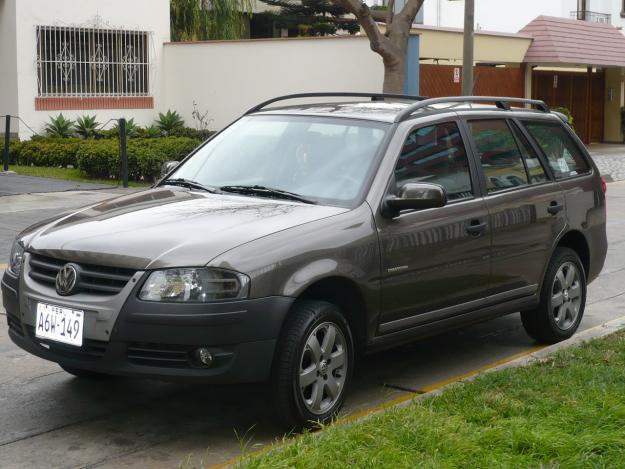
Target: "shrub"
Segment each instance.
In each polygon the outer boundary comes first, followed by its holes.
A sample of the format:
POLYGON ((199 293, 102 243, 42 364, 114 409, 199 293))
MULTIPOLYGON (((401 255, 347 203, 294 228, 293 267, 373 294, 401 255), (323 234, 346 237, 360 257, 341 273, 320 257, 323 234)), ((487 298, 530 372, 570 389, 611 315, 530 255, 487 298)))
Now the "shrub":
POLYGON ((565 115, 567 119, 569 125, 572 127, 574 126, 574 119, 571 112, 568 108, 564 107, 554 107, 556 108, 552 108, 552 111, 561 113, 565 115))
POLYGON ((180 128, 173 129, 170 133, 171 136, 186 137, 204 141, 216 133, 217 132, 205 129, 200 130, 188 127, 178 127, 180 128))
POLYGON ((96 116, 90 116, 86 115, 81 117, 76 120, 75 129, 75 133, 83 138, 96 137, 97 129, 100 124, 96 119, 96 116))
POLYGON ((45 131, 47 135, 60 137, 67 138, 73 135, 75 128, 75 124, 73 120, 66 119, 62 113, 55 117, 50 117, 50 121, 45 127, 45 131))
POLYGON ((148 138, 157 138, 162 136, 162 132, 161 131, 158 127, 154 126, 146 126, 146 127, 142 129, 143 137, 148 138))
MULTIPOLYGON (((179 137, 170 137, 157 139, 139 138, 129 141, 127 149, 128 160, 129 178, 136 180, 153 180, 159 176, 162 164, 167 161, 174 160, 179 161, 199 145, 200 141, 194 139, 179 137)), ((77 153, 78 167, 83 170, 91 177, 106 178, 113 177, 118 178, 120 174, 119 143, 117 139, 109 139, 94 141, 83 141, 77 153)))
POLYGON ((156 122, 156 126, 164 132, 168 136, 173 130, 177 128, 184 127, 184 121, 179 114, 175 111, 168 110, 165 114, 159 112, 159 117, 156 122))
MULTIPOLYGON (((21 149, 22 144, 19 140, 13 139, 15 140, 10 140, 9 151, 9 164, 17 164, 19 157, 19 153, 21 149)), ((4 155, 4 137, 0 141, 0 170, 2 170, 3 161, 4 155)))
POLYGON ((39 138, 25 141, 20 144, 18 163, 22 165, 28 165, 58 167, 71 165, 75 167, 77 165, 76 154, 81 143, 81 139, 71 138, 60 138, 39 138))

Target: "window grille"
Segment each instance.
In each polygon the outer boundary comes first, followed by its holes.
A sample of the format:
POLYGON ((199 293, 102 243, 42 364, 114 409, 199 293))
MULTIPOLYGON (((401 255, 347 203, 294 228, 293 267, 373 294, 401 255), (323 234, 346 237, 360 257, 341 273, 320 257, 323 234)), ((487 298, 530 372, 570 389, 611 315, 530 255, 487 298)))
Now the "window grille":
POLYGON ((149 55, 150 33, 142 31, 104 29, 73 27, 37 26, 37 49, 38 93, 40 97, 107 97, 130 96, 150 96, 150 66, 149 55))

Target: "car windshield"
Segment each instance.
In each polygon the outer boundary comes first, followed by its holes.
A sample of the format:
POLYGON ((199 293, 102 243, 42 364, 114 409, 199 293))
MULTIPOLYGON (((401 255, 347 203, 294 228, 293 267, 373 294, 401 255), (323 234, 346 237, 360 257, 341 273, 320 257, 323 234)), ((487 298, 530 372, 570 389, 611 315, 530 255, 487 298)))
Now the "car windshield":
POLYGON ((201 148, 168 178, 196 182, 208 188, 221 188, 225 191, 264 197, 280 197, 278 193, 267 189, 283 191, 317 203, 332 205, 349 206, 355 203, 361 194, 375 163, 377 153, 389 127, 389 124, 340 118, 323 118, 303 116, 275 116, 247 116, 236 122, 201 148))

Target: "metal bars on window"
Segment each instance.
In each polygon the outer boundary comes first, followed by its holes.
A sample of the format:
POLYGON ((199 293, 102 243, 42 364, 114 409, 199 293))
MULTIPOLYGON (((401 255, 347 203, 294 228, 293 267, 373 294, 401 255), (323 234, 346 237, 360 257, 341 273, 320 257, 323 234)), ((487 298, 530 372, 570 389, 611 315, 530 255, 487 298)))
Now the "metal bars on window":
POLYGON ((150 33, 141 31, 71 27, 37 26, 37 50, 38 94, 42 97, 117 97, 150 96, 150 59, 149 55, 150 33))

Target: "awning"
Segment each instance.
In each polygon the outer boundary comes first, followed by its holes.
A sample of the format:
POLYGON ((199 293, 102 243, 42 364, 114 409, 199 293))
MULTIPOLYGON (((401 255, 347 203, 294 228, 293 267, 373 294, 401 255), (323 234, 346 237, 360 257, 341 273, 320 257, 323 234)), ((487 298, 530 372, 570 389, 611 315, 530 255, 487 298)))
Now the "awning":
POLYGON ((563 64, 608 67, 625 67, 625 36, 621 31, 610 25, 578 20, 544 16, 539 16, 518 32, 534 38, 525 56, 525 63, 552 65, 563 64))

